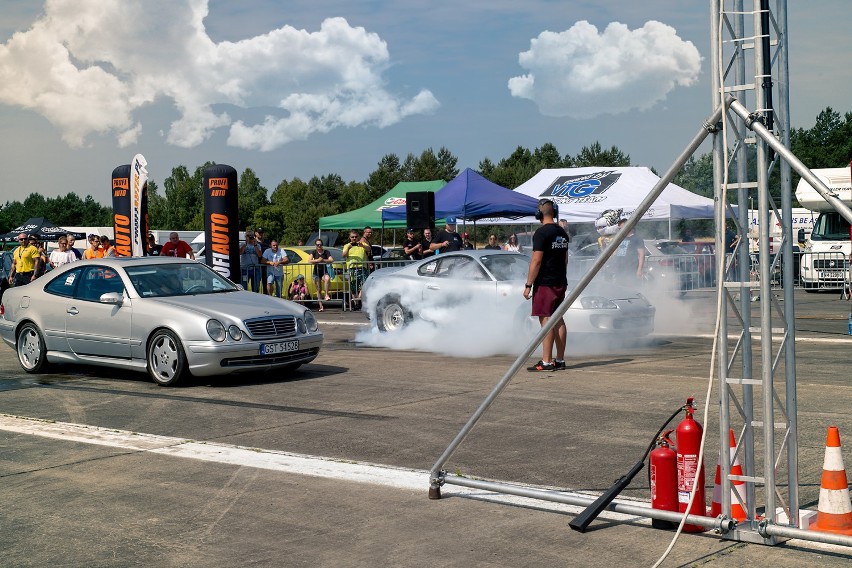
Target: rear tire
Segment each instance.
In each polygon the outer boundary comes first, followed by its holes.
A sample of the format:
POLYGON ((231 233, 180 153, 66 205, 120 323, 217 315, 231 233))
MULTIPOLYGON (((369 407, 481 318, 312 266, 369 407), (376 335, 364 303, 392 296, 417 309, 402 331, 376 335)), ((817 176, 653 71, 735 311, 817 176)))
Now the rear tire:
POLYGON ((149 374, 154 382, 161 386, 175 386, 182 380, 187 373, 187 361, 181 343, 173 332, 166 330, 159 330, 154 333, 149 342, 148 347, 147 365, 149 374))
POLYGON ((17 336, 16 343, 16 349, 20 365, 25 372, 33 374, 43 372, 47 366, 46 352, 47 352, 44 339, 40 331, 36 325, 32 323, 27 323, 22 326, 17 336))
POLYGON ((399 298, 390 296, 379 301, 376 310, 376 320, 378 329, 383 332, 397 332, 407 325, 412 319, 410 314, 402 305, 399 298))

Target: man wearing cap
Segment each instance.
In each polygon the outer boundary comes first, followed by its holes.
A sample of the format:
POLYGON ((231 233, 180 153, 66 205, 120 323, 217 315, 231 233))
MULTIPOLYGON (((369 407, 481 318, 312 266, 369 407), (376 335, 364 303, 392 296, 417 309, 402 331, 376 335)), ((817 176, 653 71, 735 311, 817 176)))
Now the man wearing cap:
POLYGON ((149 233, 148 236, 147 247, 148 245, 148 254, 151 256, 160 256, 163 247, 157 243, 156 239, 153 233, 149 233))
POLYGON ((33 235, 28 237, 25 233, 20 233, 17 238, 19 245, 13 252, 9 280, 10 286, 20 286, 36 280, 36 271, 39 266, 42 257, 41 252, 36 245, 36 239, 33 235))
POLYGON ((462 250, 463 246, 463 242, 461 237, 456 231, 456 219, 452 215, 445 218, 445 229, 439 231, 430 244, 430 249, 437 254, 441 252, 449 252, 462 250))
POLYGON ((423 258, 422 253, 422 243, 414 238, 414 229, 407 227, 405 240, 403 242, 403 247, 405 255, 411 260, 420 260, 423 258))

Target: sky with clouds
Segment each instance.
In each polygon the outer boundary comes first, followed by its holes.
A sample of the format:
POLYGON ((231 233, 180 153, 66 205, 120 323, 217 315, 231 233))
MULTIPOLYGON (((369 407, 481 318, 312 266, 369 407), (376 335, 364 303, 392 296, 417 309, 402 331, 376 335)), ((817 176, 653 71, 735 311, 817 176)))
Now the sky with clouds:
MULTIPOLYGON (((532 149, 550 141, 565 155, 595 141, 620 147, 637 164, 666 169, 710 112, 709 3, 651 0, 628 7, 620 0, 501 0, 464 2, 277 0, 48 0, 4 0, 4 16, 0 25, 0 201, 21 200, 34 191, 51 197, 73 191, 109 204, 111 171, 142 152, 151 176, 160 185, 176 165, 194 168, 208 160, 254 170, 270 191, 282 180, 337 173, 347 180, 364 181, 384 154, 406 155, 444 146, 459 158, 459 168, 476 167, 482 158, 501 159, 520 145, 532 149)), ((791 114, 793 126, 810 127, 817 113, 827 106, 849 112, 850 74, 844 72, 852 43, 846 24, 847 0, 821 0, 789 5, 791 114)))

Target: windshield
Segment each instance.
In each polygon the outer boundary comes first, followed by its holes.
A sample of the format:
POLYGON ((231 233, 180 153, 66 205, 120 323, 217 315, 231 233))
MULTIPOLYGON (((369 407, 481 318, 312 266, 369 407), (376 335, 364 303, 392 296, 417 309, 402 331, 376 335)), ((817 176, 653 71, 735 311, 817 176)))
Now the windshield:
POLYGON ((836 212, 829 212, 820 214, 814 226, 811 236, 811 240, 815 241, 824 240, 846 240, 850 239, 850 224, 836 212))
POLYGON ((238 290, 235 285, 202 263, 182 263, 154 264, 128 267, 126 271, 129 278, 139 296, 144 297, 167 297, 226 292, 238 290))
POLYGON ((480 260, 485 267, 494 277, 497 281, 522 280, 526 279, 529 269, 530 258, 528 256, 516 254, 504 254, 496 255, 482 256, 480 260))

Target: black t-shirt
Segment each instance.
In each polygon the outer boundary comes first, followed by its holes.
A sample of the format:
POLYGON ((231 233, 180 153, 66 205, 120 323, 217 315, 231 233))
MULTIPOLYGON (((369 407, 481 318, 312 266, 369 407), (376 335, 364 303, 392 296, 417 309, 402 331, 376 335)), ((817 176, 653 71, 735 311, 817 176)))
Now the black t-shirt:
POLYGON ((157 244, 150 246, 149 255, 152 256, 159 256, 161 252, 162 249, 162 245, 157 244))
POLYGON ((502 250, 500 246, 498 245, 486 245, 482 248, 489 250, 502 250))
MULTIPOLYGON (((326 262, 315 264, 313 268, 313 273, 316 278, 320 279, 326 274, 328 269, 330 265, 326 262)), ((317 259, 321 258, 326 260, 332 258, 330 253, 328 250, 324 250, 321 254, 314 250, 310 255, 312 259, 317 259)))
POLYGON ((446 241, 449 241, 448 247, 439 249, 442 252, 449 252, 462 250, 463 246, 463 242, 461 236, 456 232, 450 232, 446 230, 440 230, 432 240, 432 244, 441 244, 446 241))
POLYGON ((639 236, 634 234, 624 239, 614 254, 616 258, 618 266, 625 272, 636 273, 639 265, 639 252, 640 248, 644 248, 644 240, 639 236))
POLYGON ((543 253, 541 265, 534 284, 549 286, 567 286, 567 255, 569 238, 564 229, 555 223, 548 223, 537 229, 533 236, 533 252, 539 251, 543 253))
MULTIPOLYGON (((403 242, 403 246, 404 250, 417 246, 420 242, 414 239, 405 239, 403 242)), ((418 260, 422 259, 422 255, 420 250, 417 250, 407 256, 412 260, 418 260)), ((423 248, 421 245, 421 249, 423 248)))

